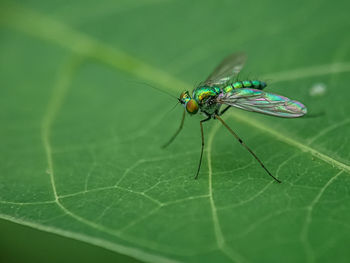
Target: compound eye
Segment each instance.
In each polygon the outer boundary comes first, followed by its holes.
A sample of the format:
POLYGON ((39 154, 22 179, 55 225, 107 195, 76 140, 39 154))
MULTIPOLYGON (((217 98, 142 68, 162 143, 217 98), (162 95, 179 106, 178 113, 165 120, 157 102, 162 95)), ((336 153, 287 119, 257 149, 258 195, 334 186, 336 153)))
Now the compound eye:
POLYGON ((190 99, 186 104, 186 109, 188 113, 192 114, 196 114, 198 112, 199 108, 197 103, 194 99, 190 99))

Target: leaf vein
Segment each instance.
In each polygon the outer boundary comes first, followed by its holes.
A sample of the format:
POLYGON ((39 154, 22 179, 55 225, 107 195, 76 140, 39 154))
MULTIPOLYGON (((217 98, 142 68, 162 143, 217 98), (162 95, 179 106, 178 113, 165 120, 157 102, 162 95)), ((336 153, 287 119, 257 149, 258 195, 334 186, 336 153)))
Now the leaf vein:
POLYGON ((247 117, 237 113, 231 112, 230 116, 234 117, 234 119, 247 124, 265 132, 271 135, 275 138, 285 143, 295 147, 301 151, 310 153, 316 157, 335 167, 339 169, 344 170, 348 173, 350 173, 350 166, 347 165, 311 147, 296 140, 285 134, 281 135, 280 133, 273 129, 272 129, 259 121, 247 117))
POLYGON ((229 257, 232 261, 237 262, 245 262, 246 260, 239 253, 235 251, 231 248, 227 246, 222 230, 218 216, 217 210, 214 199, 213 194, 213 189, 212 182, 213 184, 212 175, 211 154, 212 150, 211 150, 213 143, 214 136, 220 127, 218 122, 214 125, 209 136, 208 143, 207 159, 208 165, 208 178, 209 198, 212 215, 212 218, 215 236, 217 245, 220 250, 229 257))
POLYGON ((307 254, 308 260, 308 262, 313 262, 314 260, 314 256, 312 248, 309 242, 308 235, 309 227, 311 223, 313 210, 314 208, 320 200, 322 196, 326 190, 343 172, 343 170, 341 170, 335 175, 330 178, 325 185, 321 188, 319 192, 316 196, 312 201, 309 206, 306 207, 307 212, 305 222, 302 228, 300 238, 304 245, 307 254))

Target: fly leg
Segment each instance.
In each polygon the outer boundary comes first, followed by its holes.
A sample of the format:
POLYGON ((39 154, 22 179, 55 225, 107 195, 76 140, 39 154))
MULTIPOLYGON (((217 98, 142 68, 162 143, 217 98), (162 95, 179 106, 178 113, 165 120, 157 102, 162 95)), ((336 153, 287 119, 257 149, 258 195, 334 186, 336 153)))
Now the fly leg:
POLYGON ((198 177, 202 161, 203 152, 204 148, 204 136, 203 127, 203 123, 211 119, 211 117, 209 114, 208 117, 205 119, 200 121, 201 137, 201 142, 202 140, 201 147, 201 151, 199 163, 197 171, 195 178, 196 180, 198 177))
POLYGON ((279 180, 270 173, 267 169, 262 162, 255 154, 242 140, 225 122, 217 115, 215 115, 215 118, 219 120, 228 130, 240 143, 241 145, 247 149, 260 164, 263 169, 275 180, 279 183, 281 183, 281 181, 279 180))
POLYGON ((231 106, 227 106, 226 108, 221 111, 218 115, 220 116, 224 114, 231 106))
POLYGON ((182 130, 185 118, 186 112, 186 110, 184 110, 182 117, 182 119, 179 127, 175 133, 170 139, 169 141, 162 146, 162 148, 166 148, 170 143, 172 143, 177 136, 180 132, 182 130))

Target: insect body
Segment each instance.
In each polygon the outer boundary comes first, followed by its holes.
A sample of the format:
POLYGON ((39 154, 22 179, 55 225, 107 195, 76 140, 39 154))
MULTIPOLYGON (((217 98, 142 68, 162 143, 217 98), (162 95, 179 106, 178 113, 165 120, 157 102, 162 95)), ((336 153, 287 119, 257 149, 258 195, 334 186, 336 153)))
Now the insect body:
POLYGON ((248 81, 237 81, 227 85, 223 87, 217 86, 198 86, 193 92, 192 97, 194 100, 187 107, 186 104, 191 98, 189 94, 185 92, 180 95, 180 102, 185 105, 188 113, 193 114, 197 113, 197 107, 193 104, 197 103, 201 111, 207 115, 213 114, 219 110, 222 104, 217 103, 217 99, 220 94, 228 94, 236 89, 240 89, 250 87, 261 90, 266 87, 266 83, 261 81, 256 80, 252 81, 246 80, 248 81))
POLYGON ((201 165, 204 146, 204 142, 203 123, 211 119, 218 119, 229 131, 253 156, 260 164, 265 171, 279 183, 281 182, 271 174, 260 160, 255 154, 229 126, 219 117, 226 112, 230 107, 234 107, 249 111, 287 118, 291 118, 300 117, 306 114, 307 110, 303 104, 280 95, 264 92, 263 89, 267 86, 265 82, 257 80, 233 81, 234 77, 239 73, 243 66, 245 61, 245 56, 241 54, 233 54, 225 59, 206 80, 193 90, 192 95, 187 91, 182 92, 178 100, 185 108, 180 127, 174 135, 165 146, 169 145, 172 142, 182 129, 186 112, 192 115, 202 113, 206 118, 200 121, 202 144, 199 164, 195 178, 197 179, 201 165), (225 105, 224 109, 220 108, 225 105))

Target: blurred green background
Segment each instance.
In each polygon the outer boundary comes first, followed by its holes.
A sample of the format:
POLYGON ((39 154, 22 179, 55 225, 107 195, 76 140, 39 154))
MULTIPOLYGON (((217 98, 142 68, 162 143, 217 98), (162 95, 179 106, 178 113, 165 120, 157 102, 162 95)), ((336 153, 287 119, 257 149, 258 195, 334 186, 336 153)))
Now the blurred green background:
POLYGON ((0 219, 0 261, 5 262, 60 262, 64 261, 149 262, 348 262, 350 257, 348 246, 350 239, 350 161, 349 77, 350 67, 349 1, 183 1, 157 0, 135 1, 37 1, 1 1, 0 10, 0 219), (154 86, 177 97, 182 90, 190 90, 203 80, 224 57, 239 50, 246 53, 249 60, 239 78, 258 79, 268 82, 267 90, 299 100, 308 106, 309 117, 292 120, 275 118, 234 110, 224 118, 284 184, 274 184, 247 152, 239 146, 223 128, 213 120, 205 126, 206 149, 199 181, 193 180, 200 148, 199 116, 187 117, 183 133, 166 151, 159 148, 178 127, 182 111, 179 106, 170 111, 177 100, 148 86, 154 86), (322 87, 323 91, 317 94, 314 87, 322 87))

